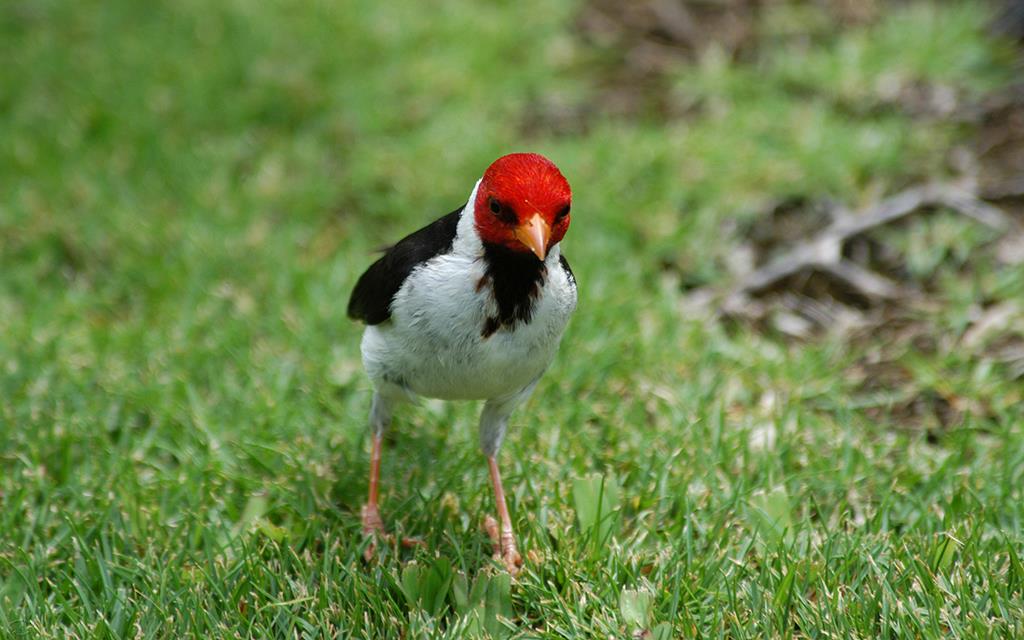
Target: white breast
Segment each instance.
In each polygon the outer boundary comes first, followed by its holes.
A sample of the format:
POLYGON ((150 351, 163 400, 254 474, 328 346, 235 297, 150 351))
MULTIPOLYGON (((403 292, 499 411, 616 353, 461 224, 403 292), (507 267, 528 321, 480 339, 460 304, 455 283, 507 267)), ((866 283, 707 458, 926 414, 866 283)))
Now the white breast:
POLYGON ((482 335, 486 319, 496 314, 497 307, 489 287, 477 287, 486 272, 482 255, 466 255, 460 251, 436 257, 415 270, 401 287, 394 300, 391 321, 366 328, 361 346, 366 370, 375 383, 397 385, 422 396, 446 399, 488 399, 516 393, 537 379, 552 361, 569 318, 576 305, 576 291, 559 261, 560 253, 556 245, 546 258, 547 276, 536 299, 532 321, 501 329, 486 338, 482 335))

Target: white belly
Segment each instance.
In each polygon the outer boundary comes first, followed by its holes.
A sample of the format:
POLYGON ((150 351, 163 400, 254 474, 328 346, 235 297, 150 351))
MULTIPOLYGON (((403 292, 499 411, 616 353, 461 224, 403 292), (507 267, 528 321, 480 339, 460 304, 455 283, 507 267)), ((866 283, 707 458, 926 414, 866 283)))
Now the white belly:
POLYGON ((390 321, 366 328, 362 343, 363 360, 368 374, 377 385, 388 384, 397 385, 422 396, 445 399, 490 399, 518 392, 537 379, 552 362, 563 332, 576 303, 576 293, 559 263, 558 250, 546 259, 548 275, 536 299, 532 319, 529 323, 517 323, 514 328, 501 328, 485 339, 482 335, 487 318, 495 315, 496 309, 489 287, 476 290, 485 270, 483 260, 456 255, 438 256, 413 272, 396 295, 390 321))

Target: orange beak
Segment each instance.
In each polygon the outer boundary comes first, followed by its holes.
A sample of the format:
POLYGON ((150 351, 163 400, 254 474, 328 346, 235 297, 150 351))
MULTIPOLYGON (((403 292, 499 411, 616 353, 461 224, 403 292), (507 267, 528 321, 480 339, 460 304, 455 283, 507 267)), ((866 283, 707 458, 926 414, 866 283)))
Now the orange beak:
POLYGON ((514 234, 517 239, 528 248, 542 261, 545 259, 548 241, 550 237, 551 230, 546 221, 542 218, 540 214, 534 214, 528 221, 518 226, 515 230, 514 234))

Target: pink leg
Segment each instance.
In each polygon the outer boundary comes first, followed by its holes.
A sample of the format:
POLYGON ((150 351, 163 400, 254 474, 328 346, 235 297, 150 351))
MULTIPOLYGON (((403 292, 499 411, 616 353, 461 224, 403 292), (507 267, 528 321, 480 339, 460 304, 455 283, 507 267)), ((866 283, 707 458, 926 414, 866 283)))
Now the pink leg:
POLYGON ((504 562, 508 571, 513 575, 518 573, 523 563, 522 558, 517 548, 511 520, 506 504, 500 473, 495 457, 488 455, 488 463, 500 524, 500 532, 498 523, 489 515, 485 521, 485 528, 494 545, 494 554, 504 562))
MULTIPOLYGON (((370 463, 369 492, 367 503, 362 508, 363 534, 372 538, 364 553, 364 558, 368 561, 372 560, 376 551, 378 539, 382 539, 390 543, 394 541, 394 537, 386 532, 378 507, 379 491, 379 478, 382 438, 380 434, 373 435, 370 463)), ((403 546, 408 547, 419 546, 423 544, 421 540, 403 537, 400 541, 403 546)))
MULTIPOLYGON (((364 535, 374 537, 386 534, 378 508, 379 484, 379 476, 381 453, 381 434, 374 434, 373 438, 370 462, 369 490, 368 501, 362 509, 362 522, 364 535)), ((365 558, 369 561, 376 552, 376 541, 372 539, 364 554, 365 558)))

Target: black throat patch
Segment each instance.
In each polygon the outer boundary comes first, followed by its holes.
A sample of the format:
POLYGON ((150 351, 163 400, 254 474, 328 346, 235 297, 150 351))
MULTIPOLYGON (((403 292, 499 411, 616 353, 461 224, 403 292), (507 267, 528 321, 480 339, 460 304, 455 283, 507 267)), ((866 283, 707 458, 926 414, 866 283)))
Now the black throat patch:
POLYGON ((484 258, 486 265, 486 271, 478 286, 479 290, 490 286, 498 309, 497 315, 487 318, 481 332, 482 337, 487 338, 503 327, 512 328, 519 322, 529 323, 533 315, 535 300, 539 293, 547 274, 546 266, 531 253, 513 251, 501 245, 484 243, 484 258))

